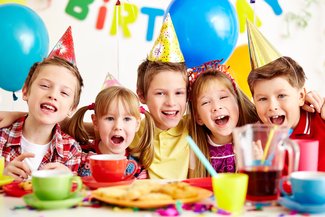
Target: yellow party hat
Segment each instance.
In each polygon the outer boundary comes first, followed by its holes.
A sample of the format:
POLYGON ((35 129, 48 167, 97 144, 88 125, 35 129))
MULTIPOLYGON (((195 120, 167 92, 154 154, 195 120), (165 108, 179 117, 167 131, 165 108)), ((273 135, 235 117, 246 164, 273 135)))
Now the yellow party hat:
POLYGON ((157 38, 153 47, 148 57, 148 60, 152 61, 173 62, 173 63, 184 62, 184 58, 182 52, 181 52, 178 40, 172 21, 169 13, 168 13, 165 18, 161 29, 159 37, 157 38))
POLYGON ((256 26, 253 25, 250 21, 246 20, 247 24, 248 45, 249 49, 251 65, 252 69, 256 69, 257 68, 265 65, 282 56, 261 33, 256 26))

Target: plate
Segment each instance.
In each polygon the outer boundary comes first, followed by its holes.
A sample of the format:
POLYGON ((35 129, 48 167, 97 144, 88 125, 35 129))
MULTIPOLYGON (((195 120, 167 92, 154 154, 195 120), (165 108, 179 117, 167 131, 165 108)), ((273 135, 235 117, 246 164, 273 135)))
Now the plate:
POLYGON ((33 193, 32 192, 32 190, 25 190, 18 185, 22 182, 20 182, 15 181, 11 183, 4 186, 3 185, 3 189, 6 195, 16 197, 21 197, 27 194, 33 193))
POLYGON ((28 194, 24 196, 23 195, 23 199, 28 206, 39 209, 60 209, 69 208, 79 203, 83 200, 83 196, 77 194, 69 198, 62 200, 42 200, 38 199, 32 192, 32 194, 28 194))
MULTIPOLYGON (((169 200, 153 201, 155 200, 149 201, 132 201, 120 200, 113 198, 104 197, 99 194, 95 191, 94 190, 91 194, 91 198, 94 198, 100 201, 115 205, 127 207, 133 207, 145 209, 162 207, 166 206, 170 204, 175 204, 177 200, 169 200)), ((211 191, 197 187, 192 187, 195 188, 198 194, 194 197, 182 199, 178 199, 183 203, 192 203, 197 202, 210 197, 213 193, 211 191)), ((127 186, 117 186, 115 187, 109 187, 104 189, 123 189, 129 187, 127 186)))
POLYGON ((189 183, 190 185, 206 189, 212 191, 213 191, 212 183, 211 178, 212 177, 208 177, 204 178, 195 178, 183 180, 183 182, 189 183))
POLYGON ((3 176, 1 177, 0 178, 0 186, 2 186, 10 183, 14 181, 14 178, 13 178, 9 176, 3 176))
POLYGON ((122 185, 127 185, 132 183, 135 179, 136 178, 132 177, 129 179, 123 181, 115 182, 98 182, 92 177, 94 176, 86 176, 81 178, 83 182, 88 188, 92 189, 96 189, 102 187, 108 187, 122 185))
POLYGON ((292 210, 299 211, 297 212, 304 213, 321 213, 325 212, 325 204, 319 205, 301 204, 297 202, 293 199, 290 197, 281 197, 278 202, 283 206, 292 210))

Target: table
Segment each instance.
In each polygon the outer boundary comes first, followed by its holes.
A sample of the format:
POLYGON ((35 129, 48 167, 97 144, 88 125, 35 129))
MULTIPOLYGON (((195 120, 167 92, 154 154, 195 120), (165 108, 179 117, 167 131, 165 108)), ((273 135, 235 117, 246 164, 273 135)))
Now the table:
MULTIPOLYGON (((18 198, 7 196, 2 193, 0 196, 0 216, 3 217, 108 217, 133 216, 150 217, 154 217, 161 216, 153 211, 147 211, 143 210, 135 212, 130 209, 125 209, 113 207, 108 205, 104 205, 97 208, 89 207, 79 207, 66 209, 48 210, 31 210, 26 208, 20 209, 12 209, 15 207, 24 207, 25 204, 22 198, 18 198)), ((291 216, 298 217, 307 215, 301 215, 293 212, 285 208, 280 206, 276 206, 264 207, 262 210, 258 211, 249 206, 245 206, 245 211, 239 216, 250 217, 272 217, 291 216)), ((221 216, 225 217, 230 215, 224 215, 207 212, 200 215, 191 211, 184 211, 181 216, 194 216, 199 217, 204 216, 208 217, 213 216, 221 216)), ((313 216, 325 216, 325 212, 324 214, 310 215, 313 216)))

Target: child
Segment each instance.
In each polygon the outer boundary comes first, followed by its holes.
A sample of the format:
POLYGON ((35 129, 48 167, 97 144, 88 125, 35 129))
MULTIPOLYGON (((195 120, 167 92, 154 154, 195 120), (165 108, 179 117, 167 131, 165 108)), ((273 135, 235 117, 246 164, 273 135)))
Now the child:
MULTIPOLYGON (((62 169, 71 170, 76 173, 79 166, 81 155, 81 149, 78 143, 71 137, 61 131, 58 123, 71 114, 76 108, 79 102, 81 90, 83 82, 77 67, 73 64, 75 63, 73 50, 64 50, 68 53, 57 52, 61 47, 56 46, 46 59, 32 66, 26 79, 22 91, 23 99, 28 103, 28 115, 15 121, 11 126, 0 129, 0 154, 5 157, 6 166, 3 174, 11 176, 17 180, 27 179, 33 170, 42 169, 62 169)), ((69 27, 65 34, 61 39, 63 44, 69 48, 66 39, 72 43, 71 30, 69 27)))
MULTIPOLYGON (((319 113, 311 113, 301 110, 305 102, 306 92, 304 86, 306 77, 302 67, 295 61, 292 58, 280 55, 256 27, 252 24, 248 23, 249 48, 251 57, 252 70, 248 77, 248 82, 259 117, 263 123, 285 126, 293 129, 290 139, 314 139, 319 140, 319 153, 318 170, 325 171, 325 122, 319 113)), ((324 109, 324 102, 320 102, 322 103, 324 109)))
MULTIPOLYGON (((235 155, 233 150, 232 137, 232 132, 235 127, 241 126, 250 123, 254 123, 258 121, 258 117, 254 105, 243 92, 239 89, 234 80, 226 70, 223 65, 219 65, 220 61, 212 61, 206 63, 199 67, 193 68, 190 74, 190 104, 192 120, 190 133, 194 140, 202 151, 209 159, 212 165, 217 172, 236 172, 235 161, 235 155)), ((191 162, 191 177, 204 177, 209 175, 200 161, 196 160, 195 162, 191 162)))
MULTIPOLYGON (((150 158, 146 157, 146 153, 150 147, 148 144, 152 140, 153 128, 154 123, 151 120, 150 116, 140 105, 136 94, 126 88, 119 86, 113 86, 102 90, 97 96, 94 104, 80 108, 69 121, 68 126, 69 126, 68 131, 75 139, 81 143, 81 149, 91 151, 88 153, 83 153, 82 162, 79 169, 79 176, 90 176, 89 161, 89 156, 96 153, 99 154, 116 154, 128 156, 127 158, 139 161, 146 170, 150 165, 150 158), (146 115, 145 119, 146 123, 145 131, 141 138, 139 145, 136 149, 132 150, 128 148, 134 137, 136 132, 139 128, 141 119, 140 115, 140 111, 146 115), (88 134, 84 126, 83 121, 84 115, 87 110, 94 110, 94 112, 91 116, 96 135, 99 134, 99 138, 92 138, 88 134), (129 153, 138 153, 141 151, 138 159, 133 158, 129 153), (89 141, 95 139, 91 142, 89 141)), ((138 178, 146 178, 146 171, 139 166, 139 171, 134 175, 138 178)), ((131 174, 135 168, 127 168, 127 174, 131 174)))
POLYGON ((293 129, 293 132, 290 137, 292 139, 314 139, 319 140, 319 149, 318 170, 325 171, 325 122, 321 117, 319 113, 310 113, 302 110, 301 107, 304 103, 306 93, 304 88, 305 78, 305 74, 302 68, 292 58, 283 56, 261 67, 252 70, 248 77, 248 82, 258 114, 262 122, 269 124, 283 125, 293 129))
MULTIPOLYGON (((148 154, 153 160, 148 170, 150 179, 186 179, 188 175, 189 155, 189 148, 186 139, 188 132, 188 118, 183 116, 186 110, 187 88, 187 83, 188 79, 184 62, 184 58, 180 50, 177 38, 169 14, 165 17, 160 36, 156 41, 154 46, 148 57, 138 68, 137 87, 137 93, 142 104, 146 104, 154 121, 155 125, 154 139, 151 144, 152 148, 148 154)), ((139 138, 143 131, 143 126, 141 122, 141 126, 132 143, 133 148, 139 143, 139 138)))
MULTIPOLYGON (((189 148, 186 139, 188 132, 188 118, 183 116, 186 109, 187 81, 186 68, 183 63, 171 63, 148 60, 141 64, 138 70, 137 91, 141 103, 146 104, 155 123, 155 134, 150 155, 153 159, 148 171, 150 178, 171 179, 187 179, 189 160, 189 148), (145 74, 141 68, 146 65, 145 74)), ((136 135, 135 139, 132 143, 135 147, 139 142, 139 138, 143 131, 142 123, 140 129, 136 135)))

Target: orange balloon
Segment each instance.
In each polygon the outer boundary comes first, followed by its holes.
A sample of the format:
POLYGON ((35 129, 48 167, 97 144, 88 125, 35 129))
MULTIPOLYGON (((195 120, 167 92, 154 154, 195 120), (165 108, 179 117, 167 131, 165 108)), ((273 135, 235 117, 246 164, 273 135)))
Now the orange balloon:
POLYGON ((244 45, 237 46, 236 48, 230 57, 225 64, 226 65, 231 67, 228 70, 229 72, 233 77, 239 86, 242 91, 251 99, 251 93, 247 82, 248 74, 250 73, 251 69, 249 53, 248 45, 244 43, 244 45))

